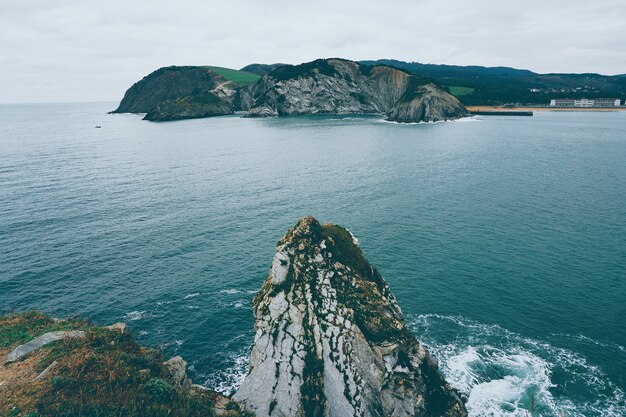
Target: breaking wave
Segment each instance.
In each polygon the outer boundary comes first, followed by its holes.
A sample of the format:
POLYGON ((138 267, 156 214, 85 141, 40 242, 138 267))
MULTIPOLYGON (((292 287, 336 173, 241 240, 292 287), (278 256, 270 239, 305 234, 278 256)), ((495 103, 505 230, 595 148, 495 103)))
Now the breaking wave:
POLYGON ((579 417, 601 416, 614 417, 623 417, 626 404, 623 392, 611 382, 599 368, 591 364, 581 355, 545 342, 527 338, 496 325, 483 324, 457 316, 447 316, 432 314, 409 316, 408 324, 418 337, 439 360, 441 370, 449 382, 465 396, 470 417, 524 417, 532 415, 536 417, 558 416, 579 417))

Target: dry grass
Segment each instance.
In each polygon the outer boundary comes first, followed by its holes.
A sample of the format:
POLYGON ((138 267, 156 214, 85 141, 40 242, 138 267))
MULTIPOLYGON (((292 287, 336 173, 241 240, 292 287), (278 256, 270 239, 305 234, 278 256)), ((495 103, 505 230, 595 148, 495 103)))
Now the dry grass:
MULTIPOLYGON (((52 343, 43 347, 24 360, 3 366, 0 372, 0 416, 92 416, 96 417, 131 416, 214 416, 216 401, 225 402, 216 392, 194 389, 177 389, 171 382, 169 373, 163 365, 163 357, 159 351, 140 347, 131 335, 91 325, 85 321, 75 320, 57 322, 39 312, 19 315, 0 318, 0 339, 3 345, 0 351, 2 361, 12 348, 50 330, 58 330, 58 327, 85 330, 85 339, 70 339, 52 343), (38 382, 33 380, 54 360, 59 364, 38 382)), ((243 415, 233 402, 225 401, 232 410, 227 412, 232 416, 243 415)))

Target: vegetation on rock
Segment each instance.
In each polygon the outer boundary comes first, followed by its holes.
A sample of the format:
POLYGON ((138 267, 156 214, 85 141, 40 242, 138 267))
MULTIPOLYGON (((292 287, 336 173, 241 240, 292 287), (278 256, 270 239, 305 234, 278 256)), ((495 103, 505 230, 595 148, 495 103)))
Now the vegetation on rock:
POLYGON ((378 271, 367 262, 354 236, 346 228, 330 224, 322 225, 310 216, 303 219, 279 241, 269 275, 253 302, 256 317, 254 346, 250 358, 250 370, 233 399, 260 417, 281 416, 306 417, 373 416, 415 417, 464 417, 468 414, 458 393, 448 385, 438 370, 436 361, 408 330, 394 296, 378 271))
MULTIPOLYGON (((385 114, 393 108, 402 96, 412 93, 414 89, 406 90, 410 85, 428 83, 427 79, 411 75, 405 70, 384 66, 366 66, 353 61, 336 59, 320 59, 298 65, 251 65, 248 69, 257 73, 218 67, 169 67, 159 69, 133 85, 126 93, 115 113, 146 113, 145 120, 164 121, 225 115, 244 110, 247 117, 267 117, 283 115, 310 114, 385 114)), ((442 106, 435 105, 420 113, 414 113, 419 119, 408 120, 413 122, 451 119, 465 115, 461 106, 455 114, 456 107, 444 115, 437 112, 442 106)), ((455 100, 448 93, 441 91, 431 101, 442 99, 455 100)))
POLYGON ((567 98, 588 98, 611 97, 626 99, 626 76, 622 75, 609 76, 598 74, 560 74, 556 73, 541 74, 526 70, 504 67, 463 66, 427 64, 389 59, 360 62, 367 65, 387 65, 405 70, 414 75, 431 79, 435 83, 446 87, 450 93, 456 96, 466 105, 500 105, 508 103, 533 104, 547 105, 551 99, 560 97, 567 98))
POLYGON ((38 312, 29 312, 0 318, 0 355, 3 359, 10 350, 43 333, 55 330, 83 330, 87 336, 83 339, 69 339, 52 343, 41 348, 23 360, 0 368, 0 416, 51 416, 94 416, 98 417, 129 416, 216 416, 216 403, 220 402, 229 406, 218 409, 222 416, 243 416, 237 405, 216 393, 193 386, 182 388, 172 378, 171 372, 164 366, 161 352, 153 349, 140 347, 131 335, 114 330, 96 326, 84 320, 74 319, 60 321, 38 312), (37 378, 47 367, 53 366, 45 376, 37 378))
POLYGON ((249 85, 254 83, 260 79, 261 75, 243 70, 236 70, 228 68, 213 66, 207 66, 207 68, 226 79, 240 85, 249 85))

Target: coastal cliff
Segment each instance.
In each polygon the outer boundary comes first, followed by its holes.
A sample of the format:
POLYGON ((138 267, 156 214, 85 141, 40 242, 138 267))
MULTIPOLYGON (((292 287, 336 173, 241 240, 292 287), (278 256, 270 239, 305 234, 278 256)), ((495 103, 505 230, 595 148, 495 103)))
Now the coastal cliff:
POLYGON ((0 317, 0 416, 29 417, 88 416, 110 417, 121 416, 163 417, 168 416, 202 417, 211 416, 238 417, 254 417, 250 413, 242 411, 236 403, 218 393, 194 384, 187 376, 187 363, 178 355, 164 362, 161 351, 139 346, 122 322, 104 328, 79 319, 55 319, 37 311, 0 317))
POLYGON ((409 123, 417 120, 429 122, 457 119, 461 115, 468 115, 468 112, 457 98, 439 89, 433 84, 420 85, 412 83, 401 98, 387 114, 390 121, 409 123))
POLYGON ((402 70, 382 65, 369 66, 343 59, 320 59, 299 65, 263 65, 256 64, 246 67, 257 74, 243 71, 217 72, 211 67, 168 67, 157 70, 132 86, 126 93, 115 113, 146 113, 145 120, 162 121, 232 114, 237 111, 244 111, 246 117, 263 117, 289 115, 324 114, 371 114, 388 115, 389 120, 404 122, 434 121, 454 119, 467 115, 465 108, 451 95, 425 80, 402 70), (241 83, 236 73, 257 77, 254 82, 241 83))
POLYGON ((145 120, 156 121, 164 121, 224 115, 231 114, 237 109, 236 101, 239 86, 207 67, 178 67, 174 66, 159 69, 140 80, 127 90, 119 106, 111 113, 146 113, 145 120))
POLYGON ((160 351, 139 346, 122 322, 104 328, 78 319, 60 320, 35 312, 0 317, 0 356, 5 364, 0 369, 0 415, 27 416, 85 415, 112 416, 168 416, 347 417, 467 417, 464 402, 438 371, 438 363, 408 329, 394 296, 376 268, 365 259, 355 238, 348 230, 336 225, 321 224, 311 217, 302 218, 278 243, 268 277, 253 300, 256 323, 249 373, 232 399, 193 383, 187 376, 187 363, 179 356, 164 361, 160 351))
POLYGON ((279 242, 269 275, 253 302, 256 320, 254 344, 250 359, 250 370, 233 399, 259 417, 273 417, 418 416, 466 416, 467 412, 458 394, 446 382, 437 369, 437 362, 407 329, 400 309, 391 291, 379 273, 364 257, 356 240, 347 229, 334 225, 322 225, 310 217, 303 219, 279 242))

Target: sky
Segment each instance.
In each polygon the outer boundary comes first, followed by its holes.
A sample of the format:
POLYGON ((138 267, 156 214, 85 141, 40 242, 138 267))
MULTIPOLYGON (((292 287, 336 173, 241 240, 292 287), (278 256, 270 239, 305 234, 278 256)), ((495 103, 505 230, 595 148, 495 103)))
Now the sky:
POLYGON ((596 72, 609 75, 626 73, 626 0, 529 0, 513 2, 497 0, 331 0, 302 2, 295 0, 100 0, 0 0, 0 103, 119 101, 128 87, 158 67, 173 65, 215 65, 238 69, 250 63, 299 63, 326 57, 340 57, 354 60, 387 58, 438 64, 508 66, 542 72, 596 72))

